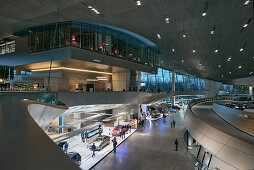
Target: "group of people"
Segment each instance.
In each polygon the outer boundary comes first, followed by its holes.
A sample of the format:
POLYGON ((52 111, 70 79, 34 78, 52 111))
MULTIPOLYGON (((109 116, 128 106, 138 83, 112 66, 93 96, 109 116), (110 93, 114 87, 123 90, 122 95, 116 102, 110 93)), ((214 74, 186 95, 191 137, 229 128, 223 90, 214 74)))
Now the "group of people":
POLYGON ((176 123, 174 119, 173 120, 170 124, 171 128, 175 128, 175 125, 176 123))
POLYGON ((69 146, 67 142, 65 141, 66 142, 62 142, 57 145, 62 149, 60 150, 63 150, 67 155, 68 151, 68 146, 69 146))
POLYGON ((144 127, 144 119, 139 118, 138 123, 138 127, 140 127, 140 128, 144 127))

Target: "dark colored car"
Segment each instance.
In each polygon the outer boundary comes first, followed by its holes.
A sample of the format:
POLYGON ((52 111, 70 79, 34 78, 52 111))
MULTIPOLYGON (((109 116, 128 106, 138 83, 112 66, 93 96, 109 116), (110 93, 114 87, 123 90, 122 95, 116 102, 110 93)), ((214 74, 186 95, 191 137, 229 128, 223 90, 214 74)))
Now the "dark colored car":
POLYGON ((79 153, 75 152, 69 152, 68 154, 69 158, 70 158, 75 161, 76 164, 80 165, 81 163, 81 155, 79 153))

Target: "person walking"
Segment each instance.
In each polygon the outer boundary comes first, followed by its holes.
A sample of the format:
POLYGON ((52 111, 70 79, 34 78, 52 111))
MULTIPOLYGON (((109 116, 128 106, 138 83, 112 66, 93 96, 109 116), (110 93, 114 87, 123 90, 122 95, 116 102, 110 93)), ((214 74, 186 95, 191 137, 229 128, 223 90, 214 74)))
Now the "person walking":
POLYGON ((172 129, 172 124, 174 123, 170 122, 170 126, 172 129))
POLYGON ((65 150, 66 155, 68 152, 68 143, 66 142, 64 146, 65 150))
POLYGON ((175 143, 176 151, 178 150, 178 141, 176 137, 175 143))
POLYGON ((112 140, 113 144, 113 149, 114 153, 116 153, 116 149, 117 143, 115 140, 112 140))
POLYGON ((84 132, 82 132, 81 135, 82 142, 84 142, 84 132))
POLYGON ((123 131, 123 136, 125 139, 125 130, 123 128, 122 133, 123 131))
POLYGON ((88 133, 89 132, 85 131, 85 141, 88 142, 88 133))
POLYGON ((129 128, 131 134, 131 125, 129 125, 129 128))
POLYGON ((175 129, 175 124, 176 124, 175 120, 173 120, 173 126, 175 129))
POLYGON ((92 152, 93 150, 92 157, 96 156, 95 155, 95 153, 96 147, 94 142, 92 146, 91 145, 92 152))

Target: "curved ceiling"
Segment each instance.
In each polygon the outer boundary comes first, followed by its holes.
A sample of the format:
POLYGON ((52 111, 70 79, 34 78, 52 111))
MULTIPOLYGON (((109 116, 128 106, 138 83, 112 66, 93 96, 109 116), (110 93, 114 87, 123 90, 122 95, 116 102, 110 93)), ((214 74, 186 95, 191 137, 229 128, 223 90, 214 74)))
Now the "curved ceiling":
MULTIPOLYGON (((252 35, 254 35, 253 16, 253 3, 251 0, 248 5, 243 5, 247 0, 218 0, 208 1, 208 7, 205 0, 140 0, 142 5, 138 7, 135 0, 74 0, 70 1, 66 0, 59 0, 60 8, 60 12, 59 21, 74 20, 85 20, 110 25, 131 31, 144 37, 155 43, 165 53, 161 58, 161 66, 166 68, 175 69, 181 72, 198 76, 209 79, 226 81, 237 78, 252 76, 254 61, 254 47, 253 49, 254 41, 252 35), (101 13, 98 15, 87 6, 92 6, 101 13), (207 16, 201 16, 205 9, 207 9, 207 16), (242 27, 249 21, 250 17, 252 19, 246 28, 242 27), (167 24, 165 18, 170 18, 167 24), (210 34, 214 28, 214 35, 210 34), (156 36, 160 34, 161 40, 156 36), (239 50, 244 46, 243 52, 239 50), (186 35, 185 39, 182 34, 186 35), (218 49, 217 53, 214 51, 218 49)), ((7 37, 15 32, 31 26, 47 23, 55 22, 57 11, 57 1, 48 0, 40 1, 25 0, 21 2, 17 0, 1 2, 0 11, 0 37, 7 37)))

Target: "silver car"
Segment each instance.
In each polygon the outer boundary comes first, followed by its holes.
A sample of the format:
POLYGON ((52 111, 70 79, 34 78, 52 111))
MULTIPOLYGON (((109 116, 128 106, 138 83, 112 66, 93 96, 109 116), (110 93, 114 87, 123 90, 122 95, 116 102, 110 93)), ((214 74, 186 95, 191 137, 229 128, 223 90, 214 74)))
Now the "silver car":
POLYGON ((101 150, 110 143, 110 137, 105 135, 101 135, 103 136, 99 136, 94 140, 96 141, 92 142, 91 146, 90 144, 90 149, 92 149, 93 142, 95 144, 96 148, 95 150, 97 151, 101 150))

